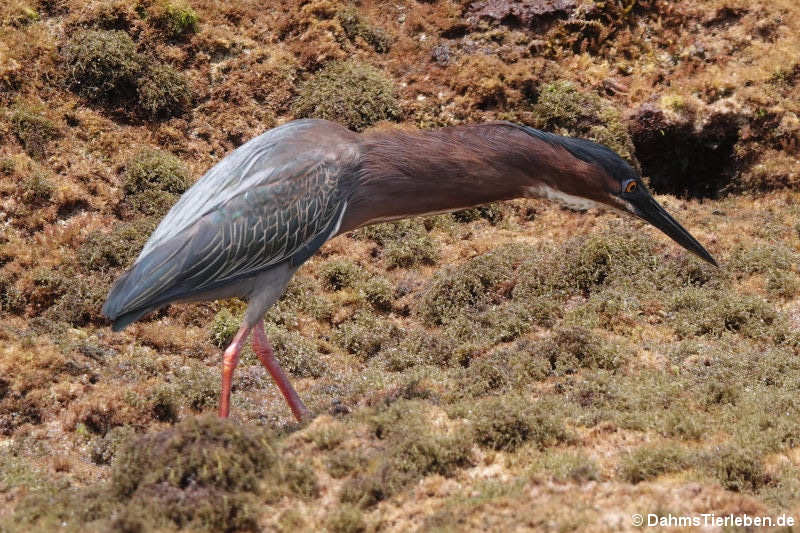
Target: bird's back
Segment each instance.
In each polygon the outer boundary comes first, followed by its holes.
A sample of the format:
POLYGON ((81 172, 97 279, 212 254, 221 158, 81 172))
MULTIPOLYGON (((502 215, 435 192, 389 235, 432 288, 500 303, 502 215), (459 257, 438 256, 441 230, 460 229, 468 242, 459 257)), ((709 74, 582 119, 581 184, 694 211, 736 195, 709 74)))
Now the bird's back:
POLYGON ((315 120, 293 121, 269 131, 238 148, 210 170, 182 196, 164 218, 147 242, 132 268, 116 282, 103 309, 104 314, 114 322, 114 329, 121 329, 144 314, 173 301, 191 299, 210 293, 288 261, 299 265, 336 232, 343 213, 351 175, 359 157, 360 146, 357 135, 331 122, 315 120))

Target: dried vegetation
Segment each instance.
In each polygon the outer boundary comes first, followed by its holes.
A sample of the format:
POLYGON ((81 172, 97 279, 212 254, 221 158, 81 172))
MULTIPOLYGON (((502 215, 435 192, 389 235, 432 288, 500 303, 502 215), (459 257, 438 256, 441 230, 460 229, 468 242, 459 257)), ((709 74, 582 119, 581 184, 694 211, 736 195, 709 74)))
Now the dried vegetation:
POLYGON ((800 202, 797 158, 800 141, 800 12, 793 1, 481 2, 279 1, 267 11, 260 2, 69 0, 46 2, 14 0, 0 4, 0 496, 0 529, 14 531, 330 530, 609 530, 609 513, 798 514, 800 486, 800 202), (248 346, 234 382, 232 422, 215 419, 220 352, 236 332, 245 304, 238 300, 174 306, 151 315, 122 334, 111 334, 99 310, 111 282, 134 260, 156 223, 194 179, 232 149, 267 128, 299 116, 335 119, 353 128, 432 127, 501 118, 607 143, 641 168, 662 201, 722 263, 719 270, 703 264, 642 223, 610 213, 575 214, 543 201, 522 200, 365 228, 331 241, 299 271, 266 320, 276 354, 317 418, 298 426, 248 346))

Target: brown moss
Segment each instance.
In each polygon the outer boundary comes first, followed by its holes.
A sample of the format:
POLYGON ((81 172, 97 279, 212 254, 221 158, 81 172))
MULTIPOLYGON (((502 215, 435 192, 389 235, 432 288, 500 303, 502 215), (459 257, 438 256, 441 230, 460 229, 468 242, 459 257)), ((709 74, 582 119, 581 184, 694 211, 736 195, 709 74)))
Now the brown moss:
POLYGON ((128 223, 119 223, 115 225, 110 233, 102 233, 97 231, 90 233, 83 245, 78 250, 78 261, 81 266, 89 270, 105 269, 130 266, 140 251, 151 232, 155 229, 156 220, 145 218, 128 223))
POLYGON ((509 65, 495 55, 476 54, 463 56, 451 69, 452 75, 449 79, 450 87, 464 98, 467 104, 482 110, 495 109, 512 109, 530 105, 533 95, 533 81, 525 67, 530 66, 522 63, 509 65))

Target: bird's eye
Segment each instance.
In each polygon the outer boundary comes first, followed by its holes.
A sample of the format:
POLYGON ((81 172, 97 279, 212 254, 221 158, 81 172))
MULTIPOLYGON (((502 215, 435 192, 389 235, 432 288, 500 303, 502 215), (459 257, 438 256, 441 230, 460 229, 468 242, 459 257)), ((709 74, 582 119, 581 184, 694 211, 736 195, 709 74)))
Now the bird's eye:
POLYGON ((625 186, 624 190, 626 193, 630 193, 634 192, 637 188, 637 182, 634 180, 630 180, 625 186))

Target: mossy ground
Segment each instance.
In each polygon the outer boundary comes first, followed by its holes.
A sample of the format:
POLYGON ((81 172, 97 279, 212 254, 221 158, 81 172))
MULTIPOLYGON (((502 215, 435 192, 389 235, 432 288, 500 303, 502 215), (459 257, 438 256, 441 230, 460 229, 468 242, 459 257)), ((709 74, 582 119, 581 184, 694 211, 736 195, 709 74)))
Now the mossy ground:
MULTIPOLYGON (((605 2, 573 19, 534 29, 477 17, 470 2, 282 1, 270 11, 258 3, 69 1, 0 4, 0 529, 14 531, 268 530, 391 531, 628 530, 632 513, 800 515, 800 194, 796 159, 800 138, 799 10, 793 2, 605 2), (372 226, 332 240, 297 273, 285 295, 267 314, 267 329, 279 358, 316 418, 299 426, 248 346, 234 380, 232 422, 215 420, 221 349, 236 330, 245 305, 237 300, 171 306, 114 335, 98 311, 106 292, 183 189, 230 150, 265 129, 299 114, 330 116, 361 129, 389 119, 413 128, 506 118, 603 141, 648 169, 641 132, 628 125, 628 114, 656 101, 674 129, 713 155, 728 142, 724 164, 729 194, 702 200, 665 195, 657 197, 719 260, 721 269, 705 265, 639 221, 604 212, 573 213, 544 201, 519 200, 443 215, 372 226), (353 107, 358 97, 340 65, 357 65, 369 105, 353 107)), ((674 168, 699 159, 673 157, 674 168)))

